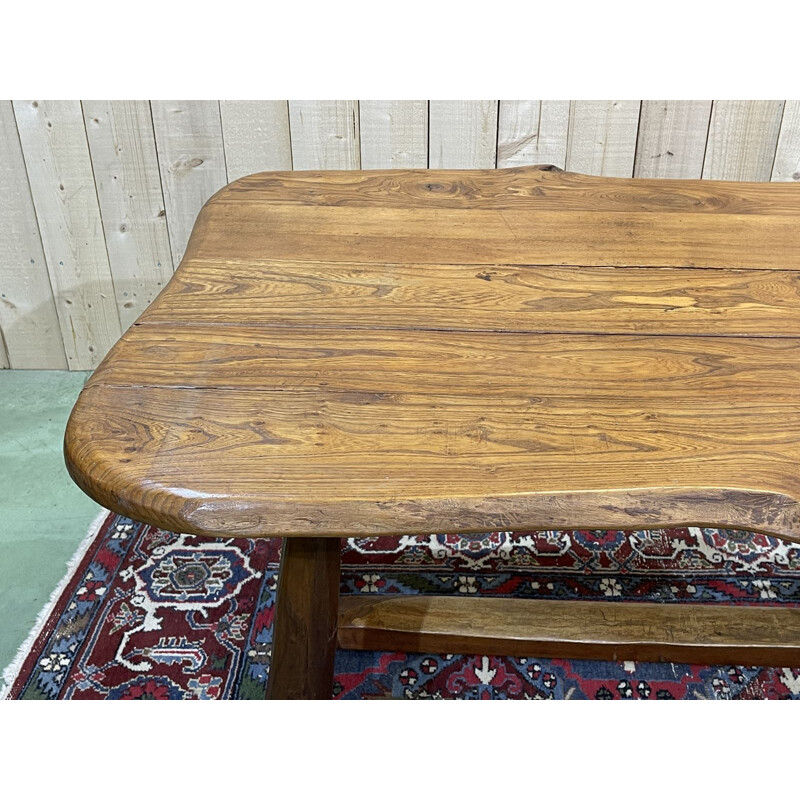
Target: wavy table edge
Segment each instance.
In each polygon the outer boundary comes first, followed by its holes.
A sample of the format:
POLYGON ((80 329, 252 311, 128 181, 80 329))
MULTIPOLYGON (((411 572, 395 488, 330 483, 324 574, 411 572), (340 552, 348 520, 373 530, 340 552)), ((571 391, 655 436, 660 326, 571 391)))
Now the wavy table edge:
POLYGON ((63 448, 69 475, 84 492, 105 507, 136 520, 180 533, 220 537, 368 537, 392 535, 468 534, 510 530, 519 531, 586 529, 640 530, 685 527, 704 527, 749 530, 800 544, 800 501, 782 492, 738 487, 639 487, 556 492, 523 492, 510 494, 388 499, 355 498, 310 502, 276 496, 251 497, 215 495, 129 480, 121 468, 79 458, 70 446, 69 425, 63 448))

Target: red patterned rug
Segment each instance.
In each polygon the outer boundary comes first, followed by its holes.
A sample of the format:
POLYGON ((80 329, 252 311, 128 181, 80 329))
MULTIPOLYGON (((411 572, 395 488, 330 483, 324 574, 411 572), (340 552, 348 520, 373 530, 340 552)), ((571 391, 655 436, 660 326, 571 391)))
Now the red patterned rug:
MULTIPOLYGON (((70 573, 6 677, 10 699, 263 699, 271 651, 271 628, 281 540, 209 539, 173 534, 111 513, 74 561, 70 573)), ((524 534, 506 532, 469 536, 388 537, 348 540, 343 552, 342 593, 435 593, 687 603, 797 605, 800 600, 800 548, 759 534, 697 528, 644 531, 552 531, 524 534)), ((342 699, 382 698, 545 699, 800 699, 800 669, 495 657, 471 655, 338 651, 333 696, 342 699)))

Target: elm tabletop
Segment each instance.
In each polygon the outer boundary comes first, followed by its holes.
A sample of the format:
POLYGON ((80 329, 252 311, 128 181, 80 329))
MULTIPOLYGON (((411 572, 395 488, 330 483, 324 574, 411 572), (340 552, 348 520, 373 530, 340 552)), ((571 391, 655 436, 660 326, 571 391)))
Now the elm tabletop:
POLYGON ((75 404, 64 448, 71 475, 86 492, 108 508, 173 531, 214 536, 283 536, 284 542, 270 683, 270 697, 329 696, 337 626, 340 645, 356 647, 492 647, 497 653, 655 658, 715 654, 785 663, 800 659, 798 614, 793 610, 684 608, 665 621, 657 604, 616 604, 467 598, 481 622, 453 599, 338 599, 340 537, 570 528, 634 529, 691 525, 752 529, 800 542, 800 188, 792 185, 600 178, 531 167, 506 170, 263 173, 238 180, 211 197, 198 217, 185 257, 168 286, 104 359, 75 404))

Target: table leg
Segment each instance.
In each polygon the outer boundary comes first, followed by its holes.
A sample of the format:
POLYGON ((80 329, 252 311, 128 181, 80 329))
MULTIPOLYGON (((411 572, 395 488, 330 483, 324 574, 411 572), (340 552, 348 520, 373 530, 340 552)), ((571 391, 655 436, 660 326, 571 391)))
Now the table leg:
POLYGON ((284 539, 279 573, 273 631, 273 642, 267 692, 267 699, 331 699, 334 663, 337 640, 338 601, 340 588, 340 567, 341 539, 333 537, 299 538, 294 537, 284 539))

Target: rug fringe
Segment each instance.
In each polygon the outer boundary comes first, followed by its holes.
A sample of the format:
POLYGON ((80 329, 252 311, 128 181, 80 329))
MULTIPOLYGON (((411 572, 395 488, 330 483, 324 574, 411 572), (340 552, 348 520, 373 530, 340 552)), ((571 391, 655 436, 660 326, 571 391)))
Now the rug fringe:
POLYGON ((3 684, 0 690, 0 700, 6 699, 17 678, 28 655, 51 613, 60 596, 74 576, 80 563, 109 515, 113 513, 103 508, 92 522, 87 533, 77 549, 66 564, 67 572, 51 594, 45 605, 39 613, 33 627, 23 643, 19 648, 13 660, 2 672, 2 680, 3 684))

